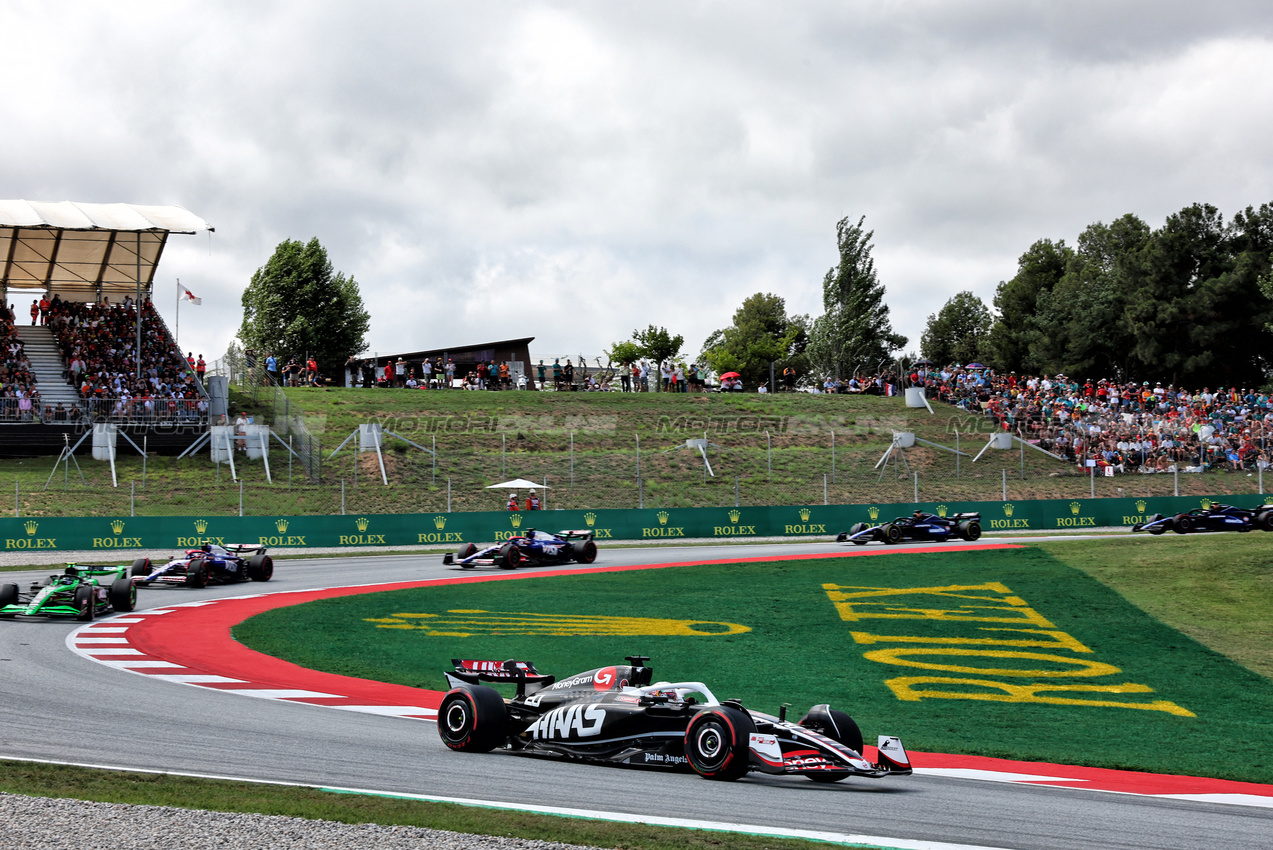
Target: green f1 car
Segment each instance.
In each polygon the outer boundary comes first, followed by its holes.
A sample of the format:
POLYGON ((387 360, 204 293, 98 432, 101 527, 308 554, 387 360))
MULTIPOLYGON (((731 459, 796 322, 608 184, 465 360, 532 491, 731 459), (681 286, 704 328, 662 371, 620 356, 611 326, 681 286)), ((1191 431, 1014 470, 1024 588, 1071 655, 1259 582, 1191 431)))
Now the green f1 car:
POLYGON ((17 616, 74 617, 81 621, 92 621, 95 616, 113 611, 133 611, 136 605, 137 593, 126 566, 104 568, 82 567, 73 564, 67 566, 64 572, 33 583, 25 593, 14 583, 0 584, 0 618, 11 619, 17 616))

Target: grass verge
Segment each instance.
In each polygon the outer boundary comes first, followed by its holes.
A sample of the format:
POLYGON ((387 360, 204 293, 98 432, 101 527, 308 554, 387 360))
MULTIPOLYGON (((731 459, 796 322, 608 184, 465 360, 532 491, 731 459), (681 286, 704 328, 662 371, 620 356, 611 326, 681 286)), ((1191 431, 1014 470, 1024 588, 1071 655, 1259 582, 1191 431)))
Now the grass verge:
POLYGON ((226 812, 268 814, 353 824, 364 823, 408 826, 472 834, 513 837, 628 850, 671 850, 731 848, 742 850, 804 850, 825 844, 810 841, 589 820, 378 796, 327 791, 322 789, 107 770, 7 760, 0 760, 0 791, 14 794, 226 812))

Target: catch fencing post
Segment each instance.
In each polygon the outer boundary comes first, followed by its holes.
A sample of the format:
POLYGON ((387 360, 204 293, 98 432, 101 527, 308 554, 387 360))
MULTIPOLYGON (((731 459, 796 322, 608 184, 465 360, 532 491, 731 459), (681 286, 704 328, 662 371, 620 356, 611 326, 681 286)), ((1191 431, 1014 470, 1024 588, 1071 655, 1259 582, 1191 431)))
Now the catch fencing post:
POLYGON ((346 515, 345 489, 345 479, 341 478, 341 515, 346 515))
POLYGON ((574 447, 574 431, 572 431, 570 435, 570 483, 573 488, 574 482, 574 457, 573 453, 574 447))
POLYGON ((447 482, 447 512, 450 513, 452 509, 451 506, 451 479, 448 475, 447 482))
POLYGON ((637 480, 638 486, 638 508, 643 510, 643 482, 639 475, 637 480))
POLYGON ((961 457, 959 441, 960 441, 960 436, 958 426, 954 428, 956 444, 956 478, 960 478, 960 457, 961 457))
POLYGON ((914 486, 914 500, 915 504, 919 504, 918 493, 918 472, 913 472, 914 486))
POLYGON ((1006 502, 1008 497, 1007 498, 1006 477, 1006 467, 1002 472, 1002 500, 1006 502))
POLYGON ((148 435, 143 435, 143 449, 142 453, 143 461, 143 473, 142 477, 143 489, 145 489, 147 466, 148 450, 148 435))
POLYGON ((136 482, 135 480, 131 482, 130 505, 130 517, 135 517, 135 498, 136 482))
POLYGON ((1091 498, 1095 498, 1095 464, 1089 468, 1090 474, 1091 491, 1090 492, 1091 498))
POLYGON ((827 477, 824 473, 824 506, 829 505, 828 498, 827 477))
POLYGON ((244 481, 243 479, 240 479, 239 484, 240 484, 239 493, 239 511, 238 513, 239 517, 243 517, 243 503, 244 481))
MULTIPOLYGON (((835 482, 836 464, 836 453, 835 434, 834 430, 831 430, 831 458, 832 462, 831 477, 832 484, 835 482)), ((824 492, 826 483, 824 475, 824 492)))
MULTIPOLYGON (((1179 472, 1178 465, 1173 465, 1174 491, 1174 495, 1178 497, 1179 495, 1179 472)), ((1262 481, 1262 469, 1261 471, 1261 483, 1262 481)), ((1262 483, 1261 485, 1261 493, 1262 491, 1262 483)))

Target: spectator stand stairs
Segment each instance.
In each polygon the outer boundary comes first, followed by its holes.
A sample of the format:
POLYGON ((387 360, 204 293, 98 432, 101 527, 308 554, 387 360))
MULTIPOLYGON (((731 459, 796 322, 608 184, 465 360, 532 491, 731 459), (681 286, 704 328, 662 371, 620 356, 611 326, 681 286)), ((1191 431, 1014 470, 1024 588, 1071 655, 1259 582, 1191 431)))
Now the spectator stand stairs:
POLYGON ((30 362, 32 373, 36 376, 37 388, 40 394, 42 407, 56 408, 59 401, 66 410, 79 403, 79 391, 70 385, 65 377, 66 365, 63 361, 60 347, 56 343, 49 328, 41 325, 32 326, 19 324, 15 328, 16 334, 23 344, 25 353, 30 362))

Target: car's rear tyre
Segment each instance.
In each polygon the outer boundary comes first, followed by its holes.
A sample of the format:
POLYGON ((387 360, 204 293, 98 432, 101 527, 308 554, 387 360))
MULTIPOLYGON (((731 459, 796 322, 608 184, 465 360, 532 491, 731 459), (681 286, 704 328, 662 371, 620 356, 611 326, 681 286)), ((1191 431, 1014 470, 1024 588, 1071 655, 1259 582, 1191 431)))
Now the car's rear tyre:
POLYGON ((252 581, 265 582, 271 580, 273 573, 273 564, 272 557, 264 554, 257 554, 250 559, 247 566, 247 575, 252 581))
POLYGON ((974 542, 980 538, 982 531, 979 521, 974 520, 970 520, 959 523, 957 527, 959 536, 968 541, 974 542))
POLYGON ((597 548, 595 542, 592 539, 580 541, 572 541, 573 558, 577 563, 590 564, 596 560, 597 552, 597 548))
POLYGON ((206 563, 201 559, 196 559, 189 562, 185 579, 185 585, 194 588, 203 588, 207 586, 208 582, 208 573, 206 563))
POLYGON ((438 710, 437 723, 439 734, 444 744, 450 749, 467 752, 488 752, 504 742, 507 732, 507 708, 500 694, 492 688, 483 686, 467 686, 453 689, 446 694, 438 710))
POLYGON ((1194 531, 1194 522, 1193 518, 1186 514, 1182 514, 1175 517, 1172 530, 1179 534, 1186 534, 1194 531))
POLYGON ((900 528, 892 524, 887 524, 882 530, 883 540, 885 544, 893 545, 901 542, 903 534, 900 528))
POLYGON ((119 578, 112 583, 109 593, 109 598, 112 608, 118 612, 126 612, 133 611, 136 606, 137 593, 135 585, 130 578, 119 578))
POLYGON ((134 560, 131 569, 130 575, 134 577, 143 577, 149 575, 152 571, 152 566, 150 558, 139 558, 134 560))
POLYGON ((713 780, 734 781, 745 775, 749 768, 749 736, 755 732, 755 724, 745 711, 723 705, 704 709, 694 716, 687 727, 684 740, 685 755, 692 768, 704 778, 713 780))
POLYGON ((1273 531, 1273 511, 1265 511, 1258 514, 1255 519, 1255 525, 1260 529, 1264 531, 1273 531))
MULTIPOLYGON (((19 588, 17 584, 11 583, 0 585, 0 607, 11 605, 17 605, 19 602, 19 588)), ((14 618, 16 614, 1 614, 0 617, 7 618, 14 618)))
POLYGON ((82 585, 75 590, 74 598, 74 604, 77 610, 76 620, 85 622, 89 622, 94 619, 95 611, 95 603, 93 589, 86 585, 82 585))
POLYGON ((521 564, 522 558, 521 552, 517 547, 510 543, 506 543, 500 549, 498 565, 502 569, 515 569, 521 564))

